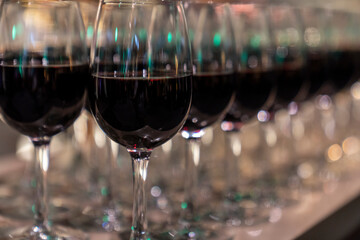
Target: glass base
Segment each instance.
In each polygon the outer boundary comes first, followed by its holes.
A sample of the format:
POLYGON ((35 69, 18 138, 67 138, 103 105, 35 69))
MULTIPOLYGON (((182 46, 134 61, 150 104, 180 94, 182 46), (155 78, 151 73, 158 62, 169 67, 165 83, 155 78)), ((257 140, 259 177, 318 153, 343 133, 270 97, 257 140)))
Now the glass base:
POLYGON ((190 222, 182 221, 180 222, 175 230, 168 232, 168 236, 169 236, 173 237, 170 239, 181 240, 199 240, 208 239, 206 240, 215 239, 219 239, 218 233, 221 226, 221 224, 215 222, 210 219, 209 220, 203 219, 201 221, 197 222, 190 222))
POLYGON ((111 240, 129 240, 127 239, 134 240, 150 240, 148 239, 155 240, 170 240, 170 238, 166 238, 160 235, 147 233, 140 236, 134 236, 131 230, 127 230, 119 233, 118 234, 116 239, 112 238, 111 240))
POLYGON ((6 239, 27 240, 85 240, 89 239, 89 237, 81 231, 68 228, 60 226, 56 226, 49 230, 43 227, 33 226, 29 227, 27 227, 14 230, 8 233, 6 239))
POLYGON ((131 219, 131 212, 127 213, 116 208, 106 208, 98 206, 97 207, 93 206, 91 207, 89 206, 81 212, 68 221, 72 224, 71 225, 81 229, 85 231, 96 231, 117 232, 121 232, 125 230, 130 228, 131 224, 129 220, 128 221, 125 219, 131 219))
POLYGON ((238 193, 232 193, 227 196, 222 202, 218 202, 218 206, 216 211, 209 213, 209 217, 215 221, 219 222, 229 227, 248 226, 252 226, 257 225, 268 222, 271 216, 271 212, 279 207, 274 200, 259 196, 256 197, 250 194, 238 193))
POLYGON ((136 237, 132 236, 131 231, 129 231, 123 232, 118 234, 116 239, 112 238, 111 240, 128 240, 126 239, 135 240, 150 240, 148 239, 155 240, 201 240, 208 239, 206 240, 215 239, 219 240, 215 236, 215 232, 211 233, 214 237, 209 237, 208 231, 204 230, 199 227, 193 227, 189 228, 186 228, 182 229, 174 230, 168 232, 145 234, 146 235, 140 237, 136 237))

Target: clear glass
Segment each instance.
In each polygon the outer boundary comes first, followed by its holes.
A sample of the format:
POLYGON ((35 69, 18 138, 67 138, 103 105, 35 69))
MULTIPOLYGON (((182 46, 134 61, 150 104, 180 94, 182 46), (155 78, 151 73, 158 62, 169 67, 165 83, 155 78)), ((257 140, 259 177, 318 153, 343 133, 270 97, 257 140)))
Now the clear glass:
MULTIPOLYGON (((304 54, 306 59, 305 68, 305 76, 309 82, 308 93, 306 99, 311 100, 312 98, 319 99, 318 94, 330 94, 332 88, 329 82, 329 73, 328 42, 326 39, 325 27, 327 24, 326 10, 321 8, 304 7, 295 9, 295 13, 297 13, 301 22, 301 35, 304 42, 304 54)), ((297 136, 293 139, 294 143, 294 150, 298 160, 296 170, 303 184, 304 188, 309 191, 319 191, 322 187, 322 182, 320 178, 321 165, 323 165, 323 149, 325 149, 327 142, 324 132, 321 132, 323 120, 319 121, 313 121, 313 119, 319 119, 323 118, 318 111, 315 111, 315 106, 306 102, 301 104, 301 108, 300 115, 294 117, 292 127, 294 132, 302 125, 305 133, 297 136), (316 148, 305 147, 307 142, 316 141, 316 148), (308 169, 306 172, 302 169, 308 169)), ((323 100, 328 99, 324 95, 323 100)))
POLYGON ((275 115, 275 121, 280 120, 280 131, 277 131, 277 144, 283 153, 281 162, 282 166, 277 168, 282 170, 272 173, 270 177, 278 180, 279 184, 276 187, 276 195, 289 205, 298 202, 302 196, 303 185, 301 180, 296 171, 299 160, 295 154, 294 133, 295 123, 300 106, 299 104, 312 96, 310 89, 314 86, 308 74, 311 70, 307 68, 306 49, 303 34, 303 27, 296 9, 289 5, 284 4, 271 6, 269 13, 269 21, 272 31, 272 38, 275 45, 275 60, 276 68, 279 72, 278 77, 278 90, 274 110, 285 109, 285 112, 279 110, 275 115))
POLYGON ((99 8, 95 28, 95 35, 91 51, 91 67, 92 77, 89 89, 90 106, 93 114, 99 125, 111 139, 127 148, 132 160, 133 174, 133 218, 130 239, 148 239, 150 235, 147 228, 146 205, 147 198, 145 188, 147 176, 147 169, 152 149, 164 143, 175 135, 181 129, 189 111, 191 99, 191 70, 192 66, 187 28, 182 3, 177 1, 102 1, 99 8))
POLYGON ((337 10, 333 10, 331 11, 327 11, 325 30, 325 41, 327 45, 328 54, 329 62, 328 60, 329 68, 329 79, 333 88, 331 93, 333 94, 343 89, 349 88, 354 81, 358 79, 359 74, 359 70, 357 67, 359 64, 359 58, 358 53, 360 45, 357 37, 360 35, 357 23, 360 14, 337 10))
POLYGON ((271 30, 271 36, 273 43, 275 46, 275 64, 276 68, 279 72, 277 80, 278 84, 276 100, 277 107, 275 109, 289 107, 292 115, 296 114, 296 108, 290 109, 289 103, 304 101, 308 96, 310 83, 305 74, 305 47, 303 38, 301 22, 295 8, 285 4, 283 5, 274 5, 269 8, 269 15, 268 19, 271 30))
POLYGON ((327 84, 328 74, 328 68, 327 70, 328 62, 327 54, 328 48, 328 43, 326 39, 325 27, 327 23, 326 18, 326 10, 319 8, 299 8, 294 10, 296 14, 298 14, 301 25, 301 36, 303 40, 304 44, 304 49, 306 60, 306 66, 307 70, 306 75, 309 81, 308 98, 314 97, 320 93, 325 93, 329 91, 327 84))
POLYGON ((52 226, 52 221, 48 217, 48 199, 47 176, 50 163, 49 144, 52 136, 63 131, 72 124, 81 112, 86 96, 86 79, 88 75, 88 58, 86 53, 84 28, 80 12, 77 4, 72 2, 44 1, 6 1, 1 9, 0 28, 0 51, 1 61, 0 65, 1 81, 0 87, 1 111, 3 119, 6 123, 31 139, 35 148, 35 165, 34 202, 32 206, 35 222, 33 226, 24 230, 20 229, 8 234, 14 239, 38 239, 42 238, 82 239, 84 236, 78 232, 60 227, 52 226))
MULTIPOLYGON (((249 185, 245 187, 244 182, 256 182, 256 179, 247 179, 239 173, 239 161, 243 156, 241 140, 243 126, 256 116, 260 110, 268 110, 273 104, 275 99, 276 93, 275 49, 271 37, 271 31, 268 20, 268 10, 267 6, 254 4, 239 4, 232 4, 232 20, 235 34, 237 59, 235 92, 236 92, 235 100, 225 117, 221 125, 221 129, 225 132, 226 144, 227 149, 225 157, 225 171, 226 177, 224 197, 222 203, 222 212, 219 214, 222 220, 228 225, 236 226, 243 222, 247 224, 260 222, 263 215, 259 213, 261 204, 257 184, 249 185)), ((257 163, 259 167, 259 172, 264 167, 262 163, 257 163)), ((254 163, 260 159, 252 159, 254 163)))
POLYGON ((339 180, 339 178, 348 177, 348 173, 344 174, 345 167, 348 162, 344 160, 348 157, 346 156, 340 158, 332 161, 331 151, 353 134, 354 133, 346 131, 351 124, 351 101, 348 99, 349 93, 348 91, 353 83, 359 79, 360 73, 359 68, 360 62, 359 51, 360 47, 358 39, 360 32, 357 24, 360 16, 358 13, 341 10, 325 10, 325 24, 323 25, 324 37, 324 42, 326 43, 327 57, 327 69, 328 73, 325 92, 314 100, 322 121, 320 128, 323 132, 323 142, 327 144, 326 151, 322 153, 325 158, 321 158, 322 164, 320 167, 320 177, 322 177, 324 191, 328 185, 339 180), (324 178, 324 176, 335 176, 331 178, 324 178))
POLYGON ((82 18, 84 23, 86 35, 86 43, 89 49, 89 55, 90 53, 90 48, 93 38, 94 29, 95 25, 96 15, 99 3, 99 1, 97 0, 77 0, 78 4, 79 2, 79 7, 82 14, 82 18))
POLYGON ((204 129, 221 120, 233 101, 234 97, 234 70, 236 66, 235 55, 235 40, 230 17, 230 6, 219 1, 210 2, 202 1, 186 1, 184 5, 189 28, 189 35, 192 47, 193 67, 193 95, 192 104, 188 118, 182 130, 182 136, 186 139, 185 156, 184 197, 181 206, 180 220, 179 221, 181 230, 178 231, 178 237, 183 238, 200 238, 206 236, 210 236, 214 230, 207 223, 203 224, 199 222, 200 218, 205 223, 204 219, 208 218, 204 214, 210 211, 212 207, 210 204, 205 206, 199 206, 199 188, 201 187, 199 181, 199 168, 201 156, 200 147, 201 142, 200 139, 204 134, 204 129))
MULTIPOLYGON (((69 181, 79 181, 78 188, 84 191, 74 190, 71 201, 79 204, 72 204, 74 207, 73 212, 80 213, 68 220, 76 227, 88 231, 99 231, 116 232, 125 229, 126 224, 130 226, 130 222, 124 220, 122 213, 122 209, 118 203, 120 196, 114 195, 112 180, 113 176, 112 172, 116 166, 116 161, 117 157, 113 153, 117 152, 118 147, 113 144, 97 125, 95 120, 90 112, 90 108, 87 104, 84 111, 74 125, 74 139, 79 152, 79 160, 74 164, 73 169, 76 173, 76 179, 72 179, 73 173, 66 179, 69 181)), ((90 59, 90 50, 93 39, 96 16, 99 4, 99 0, 75 0, 78 2, 85 28, 88 56, 90 59)), ((67 184, 71 187, 75 184, 67 184)), ((118 179, 113 180, 118 182, 118 179)))

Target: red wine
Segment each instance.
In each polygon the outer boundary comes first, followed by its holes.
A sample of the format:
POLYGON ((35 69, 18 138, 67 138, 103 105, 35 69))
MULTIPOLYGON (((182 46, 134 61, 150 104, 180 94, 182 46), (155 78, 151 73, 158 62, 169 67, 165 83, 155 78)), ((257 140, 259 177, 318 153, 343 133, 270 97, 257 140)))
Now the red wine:
POLYGON ((151 149, 162 144, 168 140, 180 130, 189 111, 191 100, 191 76, 146 78, 138 77, 114 77, 114 73, 108 74, 103 73, 98 75, 94 75, 89 86, 89 94, 90 106, 95 117, 99 125, 108 136, 115 141, 128 148, 142 148, 151 149))
POLYGON ((350 85, 359 77, 360 69, 360 51, 356 50, 341 50, 336 51, 329 51, 329 80, 334 92, 338 91, 350 85))
POLYGON ((182 130, 189 131, 197 131, 209 126, 222 118, 228 109, 234 98, 234 73, 229 73, 225 74, 221 73, 214 74, 198 74, 193 76, 193 95, 191 107, 189 115, 182 130))
POLYGON ((329 70, 328 65, 328 56, 329 55, 324 52, 314 51, 310 51, 307 53, 306 72, 306 76, 308 79, 309 84, 308 93, 307 97, 311 97, 319 93, 327 80, 329 75, 328 74, 329 70))
POLYGON ((236 97, 234 102, 229 110, 226 115, 224 120, 234 122, 245 122, 257 114, 260 109, 266 109, 270 107, 273 103, 275 99, 276 91, 275 85, 276 81, 276 73, 273 71, 268 71, 246 70, 239 73, 238 72, 235 87, 236 93, 236 97))
POLYGON ((23 134, 33 138, 47 136, 52 136, 62 131, 71 125, 79 115, 81 111, 86 98, 86 82, 88 78, 89 69, 87 64, 74 66, 64 65, 45 66, 39 65, 34 66, 8 65, 0 65, 0 103, 2 115, 6 122, 23 134))
POLYGON ((276 102, 286 107, 291 101, 300 101, 305 99, 307 95, 307 91, 309 87, 309 83, 306 78, 303 65, 295 63, 286 63, 281 67, 277 69, 277 91, 276 102))

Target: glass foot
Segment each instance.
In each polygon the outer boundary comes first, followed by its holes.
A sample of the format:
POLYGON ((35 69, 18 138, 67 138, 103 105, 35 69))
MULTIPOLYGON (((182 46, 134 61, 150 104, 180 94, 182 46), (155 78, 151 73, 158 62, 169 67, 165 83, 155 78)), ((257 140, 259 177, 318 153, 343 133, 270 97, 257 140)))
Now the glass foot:
POLYGON ((100 208, 102 207, 97 208, 89 207, 78 213, 74 218, 69 221, 72 225, 83 230, 90 231, 100 231, 102 230, 108 232, 119 232, 123 231, 128 228, 130 228, 130 222, 125 216, 123 211, 113 208, 100 208))
POLYGON ((178 230, 170 232, 169 233, 170 236, 173 236, 173 239, 178 240, 193 240, 214 239, 219 239, 219 237, 217 234, 216 226, 214 224, 210 223, 206 223, 202 221, 202 223, 192 223, 188 225, 186 224, 180 224, 181 226, 178 230))
POLYGON ((116 239, 110 239, 113 240, 123 240, 121 239, 129 240, 127 239, 134 240, 150 240, 148 239, 155 240, 160 240, 156 237, 155 237, 148 233, 146 234, 141 234, 141 236, 134 236, 134 235, 130 229, 128 230, 123 231, 119 233, 116 239))
POLYGON ((221 206, 219 206, 217 211, 209 213, 209 217, 215 221, 220 222, 224 224, 229 227, 248 226, 252 226, 264 223, 269 221, 271 214, 273 209, 278 208, 276 203, 269 199, 258 196, 256 197, 249 194, 242 194, 238 193, 230 195, 223 201, 217 204, 221 206))
POLYGON ((39 226, 34 226, 30 227, 27 227, 14 230, 8 233, 7 237, 1 239, 5 239, 28 240, 85 240, 89 237, 84 233, 78 230, 68 228, 60 226, 56 226, 49 230, 47 228, 39 226))
POLYGON ((134 236, 134 235, 131 229, 128 229, 128 230, 117 233, 117 237, 116 238, 112 237, 111 240, 129 240, 127 239, 134 240, 173 240, 175 239, 174 236, 173 232, 163 231, 159 231, 151 229, 150 232, 149 234, 149 232, 143 235, 139 236, 134 236))

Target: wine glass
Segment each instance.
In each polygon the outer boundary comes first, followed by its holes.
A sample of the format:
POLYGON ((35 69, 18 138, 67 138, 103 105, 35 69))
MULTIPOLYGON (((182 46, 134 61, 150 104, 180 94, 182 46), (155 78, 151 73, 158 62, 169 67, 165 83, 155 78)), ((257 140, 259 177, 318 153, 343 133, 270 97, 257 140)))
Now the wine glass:
POLYGON ((301 37, 304 41, 305 73, 306 80, 309 84, 306 99, 307 102, 301 104, 301 110, 296 118, 292 120, 293 132, 296 132, 296 129, 303 128, 304 130, 293 138, 295 154, 298 161, 296 169, 298 175, 305 189, 310 191, 318 190, 321 186, 319 179, 319 171, 323 154, 323 150, 326 146, 327 142, 324 138, 324 134, 321 130, 321 121, 313 121, 317 118, 322 118, 316 110, 312 102, 313 98, 320 99, 316 96, 329 92, 330 86, 328 83, 329 76, 328 59, 328 46, 325 35, 325 27, 327 23, 326 16, 326 11, 322 8, 303 7, 295 9, 295 13, 297 13, 299 17, 301 25, 301 37), (314 148, 314 143, 317 147, 314 148))
MULTIPOLYGON (((70 176, 74 176, 73 172, 66 173, 70 175, 67 179, 72 182, 77 181, 77 191, 75 189, 71 201, 81 204, 76 204, 73 210, 74 216, 69 219, 70 223, 80 229, 104 230, 108 232, 115 231, 119 231, 124 228, 125 223, 120 206, 116 201, 120 199, 114 195, 112 180, 121 181, 113 176, 117 166, 116 162, 118 149, 118 144, 110 144, 112 142, 98 126, 90 111, 89 105, 87 103, 84 110, 78 119, 74 124, 74 136, 73 140, 79 156, 78 161, 72 166, 72 170, 76 172, 75 179, 70 176), (80 192, 78 189, 84 190, 80 192)), ((86 44, 88 51, 88 55, 90 58, 90 49, 93 38, 95 20, 99 2, 98 0, 77 0, 82 16, 86 32, 86 44)))
POLYGON ((328 22, 326 25, 326 38, 329 54, 329 79, 335 92, 337 92, 345 88, 350 87, 353 82, 357 79, 360 71, 357 66, 359 65, 359 44, 358 39, 359 31, 357 23, 359 16, 358 14, 339 10, 328 11, 328 22))
POLYGON ((305 75, 304 66, 305 68, 304 44, 302 38, 300 21, 293 7, 286 5, 275 5, 270 7, 269 19, 271 30, 271 35, 276 48, 275 57, 275 64, 278 71, 278 86, 276 98, 276 104, 280 105, 280 107, 287 107, 292 102, 297 102, 302 101, 306 98, 310 84, 305 75))
MULTIPOLYGON (((250 185, 246 186, 242 183, 245 179, 238 179, 239 174, 238 159, 241 151, 241 147, 239 131, 243 130, 243 125, 247 123, 256 116, 261 109, 264 111, 270 108, 275 101, 277 73, 275 69, 274 57, 275 53, 272 41, 270 35, 270 31, 267 18, 268 14, 268 7, 265 5, 237 3, 232 5, 233 20, 236 40, 238 64, 236 71, 236 86, 235 84, 236 97, 234 102, 225 117, 221 125, 222 130, 225 132, 226 145, 229 149, 225 151, 226 155, 224 160, 226 172, 225 200, 223 202, 222 219, 229 225, 239 225, 242 221, 249 222, 259 222, 263 217, 260 208, 260 200, 255 185, 250 185)), ((262 162, 257 164, 261 165, 259 169, 264 167, 262 162)), ((253 159, 254 162, 259 159, 253 159)))
MULTIPOLYGON (((187 1, 185 4, 185 13, 187 18, 189 29, 189 35, 192 47, 193 67, 193 95, 191 109, 181 133, 186 140, 185 155, 184 194, 184 198, 181 204, 180 222, 182 230, 179 233, 179 237, 189 238, 198 237, 203 234, 201 227, 198 223, 198 219, 203 214, 196 208, 201 206, 201 200, 198 191, 199 184, 198 179, 200 160, 200 143, 199 139, 203 136, 205 128, 221 120, 232 102, 234 98, 233 84, 234 70, 236 66, 235 55, 235 44, 231 22, 229 5, 218 1, 209 2, 203 1, 187 1)), ((202 205, 209 207, 203 200, 202 205)))
POLYGON ((316 8, 304 7, 302 8, 295 9, 295 13, 299 16, 301 27, 301 37, 303 38, 305 59, 306 59, 305 65, 306 71, 305 75, 309 84, 307 100, 308 99, 326 91, 326 80, 328 77, 328 63, 327 52, 328 48, 325 36, 326 15, 326 11, 321 8, 316 8))
POLYGON ((328 87, 324 95, 319 96, 315 104, 319 108, 322 119, 322 127, 325 137, 323 140, 328 145, 325 151, 325 158, 320 170, 323 176, 332 176, 332 179, 322 179, 324 186, 329 185, 333 180, 338 181, 339 177, 344 176, 344 169, 346 162, 338 160, 346 160, 346 140, 349 135, 353 135, 353 132, 347 132, 351 123, 350 112, 351 100, 348 92, 349 88, 355 81, 359 79, 360 74, 359 67, 360 61, 359 52, 360 46, 358 40, 360 34, 358 25, 359 17, 358 13, 341 10, 327 10, 327 15, 325 27, 325 40, 327 45, 328 67, 329 71, 326 83, 328 87), (338 157, 334 158, 331 154, 333 149, 340 147, 341 152, 343 157, 338 157), (323 105, 324 99, 327 104, 323 105), (344 145, 339 142, 345 141, 344 145), (343 150, 341 146, 345 146, 343 150))
POLYGON ((0 102, 2 118, 10 126, 30 138, 35 148, 35 177, 32 184, 35 198, 32 208, 35 222, 30 228, 20 229, 10 233, 9 237, 15 239, 49 238, 76 239, 82 239, 82 234, 75 231, 57 226, 52 226, 52 221, 48 217, 48 193, 47 180, 50 161, 49 148, 51 137, 64 130, 72 124, 79 115, 83 107, 86 96, 86 81, 88 77, 88 58, 86 52, 84 25, 77 4, 69 1, 6 1, 3 6, 0 22, 0 48, 1 54, 0 73, 0 102))
POLYGON ((192 64, 185 17, 181 1, 153 1, 101 1, 99 8, 96 22, 90 62, 92 77, 89 81, 88 91, 91 110, 97 122, 104 132, 114 141, 127 148, 132 160, 133 174, 133 216, 130 239, 148 239, 149 235, 147 228, 145 187, 147 176, 147 169, 152 149, 164 143, 175 135, 181 129, 189 111, 191 100, 191 83, 192 77, 191 68, 192 64))
POLYGON ((275 5, 270 7, 269 16, 269 21, 271 28, 271 36, 275 45, 275 67, 278 73, 277 82, 278 86, 274 109, 272 110, 278 110, 275 115, 275 126, 277 126, 277 140, 275 149, 281 152, 281 157, 276 157, 270 160, 272 163, 270 176, 280 184, 276 185, 276 194, 283 203, 288 204, 297 200, 302 187, 301 182, 296 173, 297 162, 298 160, 294 153, 293 123, 299 108, 298 103, 305 100, 311 95, 308 94, 311 85, 309 79, 306 75, 306 68, 305 47, 303 39, 301 23, 295 8, 285 4, 275 5))

